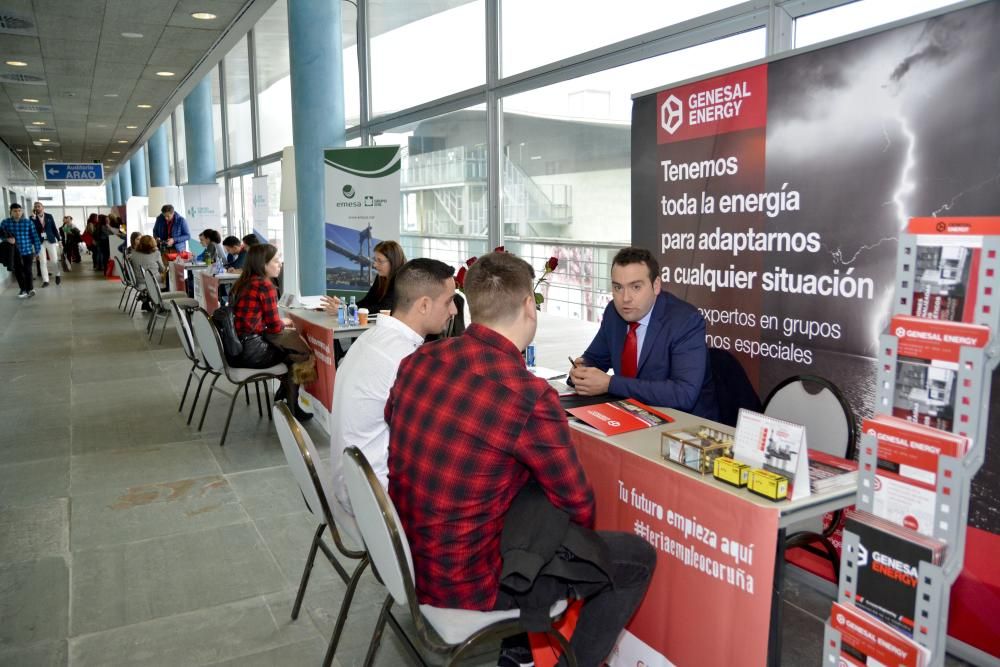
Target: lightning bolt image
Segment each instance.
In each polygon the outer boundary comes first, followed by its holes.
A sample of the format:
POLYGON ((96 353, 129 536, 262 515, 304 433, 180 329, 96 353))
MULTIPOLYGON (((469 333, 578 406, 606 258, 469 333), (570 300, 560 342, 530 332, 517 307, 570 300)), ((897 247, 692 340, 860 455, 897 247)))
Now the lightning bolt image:
POLYGON ((1000 172, 993 174, 988 178, 960 192, 938 208, 932 212, 931 216, 935 217, 947 214, 958 202, 965 195, 973 193, 986 187, 1000 185, 1000 172))
POLYGON ((845 253, 840 247, 830 251, 830 253, 836 263, 847 266, 851 264, 865 251, 874 249, 885 242, 898 240, 898 237, 884 237, 873 244, 864 244, 849 258, 845 258, 845 253))
MULTIPOLYGON (((891 201, 885 204, 894 206, 896 212, 897 230, 904 231, 907 225, 909 218, 906 199, 915 189, 916 185, 913 178, 913 173, 916 163, 916 138, 905 115, 898 111, 896 118, 899 124, 900 132, 906 144, 904 155, 900 168, 896 186, 891 201)), ((894 290, 892 285, 886 287, 878 302, 876 312, 881 314, 879 318, 873 320, 870 332, 873 349, 878 349, 880 335, 892 311, 891 304, 894 290)), ((884 135, 888 143, 888 133, 884 135)))
POLYGON ((912 173, 916 164, 915 155, 916 138, 909 125, 905 115, 900 114, 896 117, 899 122, 901 133, 906 142, 906 148, 903 162, 901 166, 896 188, 891 201, 896 210, 898 223, 897 228, 901 231, 905 229, 909 219, 906 209, 905 198, 916 188, 912 177, 912 173))

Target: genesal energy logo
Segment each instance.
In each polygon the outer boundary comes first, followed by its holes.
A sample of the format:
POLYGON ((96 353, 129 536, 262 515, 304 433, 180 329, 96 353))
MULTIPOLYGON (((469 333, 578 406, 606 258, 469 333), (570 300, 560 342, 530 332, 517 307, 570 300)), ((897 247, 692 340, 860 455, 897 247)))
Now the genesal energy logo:
POLYGON ((657 93, 658 115, 658 143, 665 143, 702 137, 741 130, 766 126, 767 90, 767 65, 765 64, 657 93))

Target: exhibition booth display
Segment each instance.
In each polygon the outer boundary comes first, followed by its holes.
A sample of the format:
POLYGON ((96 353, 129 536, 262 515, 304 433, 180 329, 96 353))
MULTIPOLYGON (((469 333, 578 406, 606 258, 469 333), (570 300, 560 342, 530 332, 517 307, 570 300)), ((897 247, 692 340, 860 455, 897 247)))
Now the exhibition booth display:
POLYGON ((850 514, 844 528, 838 599, 833 606, 824 639, 824 665, 885 663, 913 667, 944 664, 951 587, 964 565, 971 482, 985 459, 991 376, 1000 358, 994 333, 1000 325, 1000 302, 995 287, 1000 269, 1000 218, 913 218, 899 243, 893 313, 887 334, 881 335, 874 416, 863 422, 856 512, 850 514))

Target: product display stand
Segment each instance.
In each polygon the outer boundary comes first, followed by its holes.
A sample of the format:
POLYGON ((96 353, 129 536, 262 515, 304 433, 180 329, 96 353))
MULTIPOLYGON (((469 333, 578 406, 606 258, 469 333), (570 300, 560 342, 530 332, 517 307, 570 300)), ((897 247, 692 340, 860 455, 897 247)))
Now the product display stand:
MULTIPOLYGON (((950 589, 963 568, 971 482, 985 459, 991 374, 1000 360, 996 331, 1000 330, 1000 289, 993 286, 1000 285, 1000 237, 984 236, 980 254, 976 286, 974 323, 990 327, 990 342, 985 348, 962 347, 958 366, 955 403, 951 432, 971 438, 970 450, 962 457, 940 456, 938 462, 933 537, 944 542, 947 548, 941 565, 923 562, 919 564, 913 639, 931 652, 930 665, 943 666, 946 646, 950 589)), ((875 413, 891 414, 896 389, 897 339, 895 335, 881 335, 878 360, 875 413)), ((904 234, 900 241, 897 263, 897 280, 894 298, 894 315, 911 315, 917 246, 915 236, 904 234)), ((879 444, 874 435, 867 433, 862 435, 859 459, 859 488, 856 509, 875 514, 874 496, 879 444)), ((860 541, 857 535, 844 529, 838 602, 851 604, 856 600, 857 568, 860 541)), ((841 664, 841 633, 827 623, 824 636, 824 664, 833 667, 841 664)))

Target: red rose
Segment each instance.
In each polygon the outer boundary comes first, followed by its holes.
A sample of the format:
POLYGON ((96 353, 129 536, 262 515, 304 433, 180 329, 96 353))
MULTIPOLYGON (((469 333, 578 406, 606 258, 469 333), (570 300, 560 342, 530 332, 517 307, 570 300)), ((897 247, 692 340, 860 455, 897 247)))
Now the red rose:
POLYGON ((464 285, 464 281, 467 271, 466 267, 462 266, 459 270, 455 277, 455 282, 458 288, 462 288, 464 285))
POLYGON ((548 259, 545 266, 547 270, 551 272, 557 268, 558 264, 558 257, 553 256, 548 259))
POLYGON ((465 263, 467 267, 471 267, 477 260, 477 257, 474 256, 467 259, 465 263))
POLYGON ((494 252, 506 252, 505 250, 505 246, 501 246, 503 245, 496 247, 494 250, 494 252))

